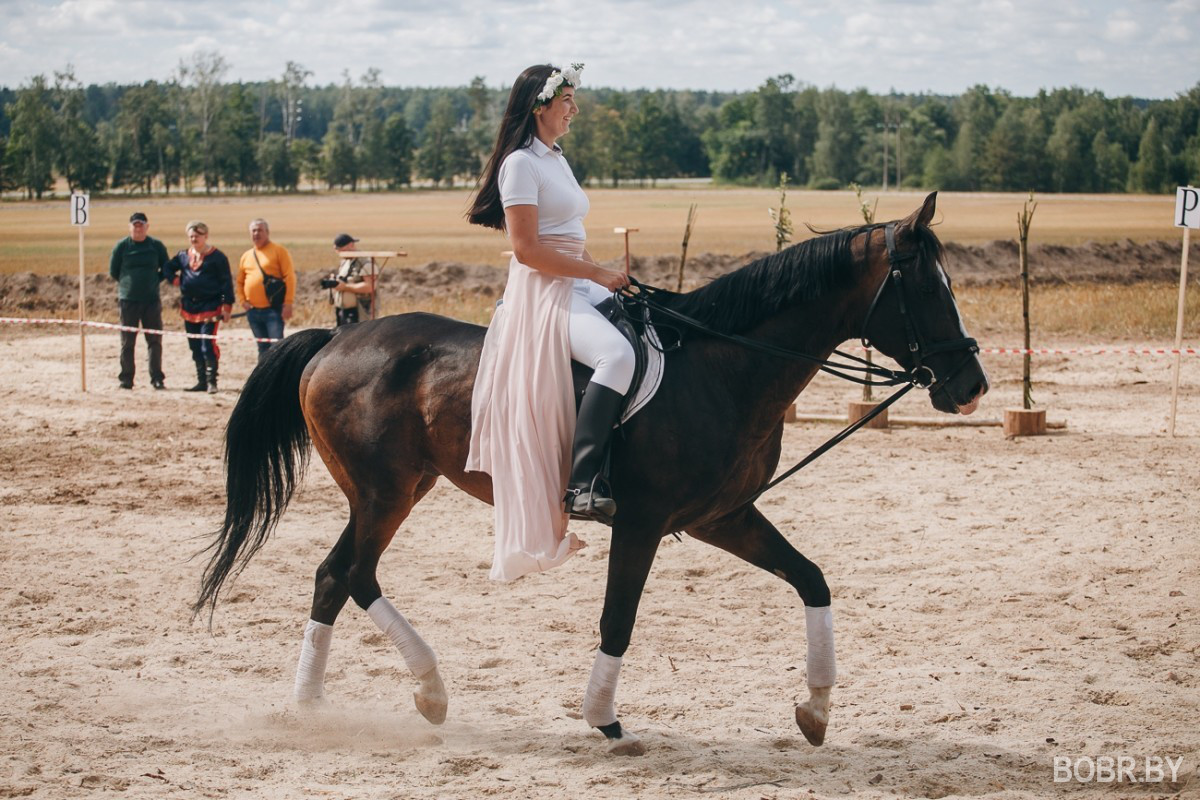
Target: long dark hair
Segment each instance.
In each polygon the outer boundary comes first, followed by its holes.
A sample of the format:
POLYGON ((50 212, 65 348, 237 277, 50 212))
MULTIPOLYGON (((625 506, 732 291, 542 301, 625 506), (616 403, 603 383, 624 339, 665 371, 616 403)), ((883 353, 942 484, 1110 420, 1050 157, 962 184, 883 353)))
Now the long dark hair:
POLYGON ((558 67, 543 64, 529 67, 518 76, 511 89, 507 106, 501 121, 495 146, 478 182, 478 191, 467 216, 470 223, 500 230, 505 229, 505 217, 499 191, 498 175, 501 164, 508 155, 525 145, 536 133, 536 119, 533 113, 537 100, 537 96, 543 89, 546 81, 558 67))

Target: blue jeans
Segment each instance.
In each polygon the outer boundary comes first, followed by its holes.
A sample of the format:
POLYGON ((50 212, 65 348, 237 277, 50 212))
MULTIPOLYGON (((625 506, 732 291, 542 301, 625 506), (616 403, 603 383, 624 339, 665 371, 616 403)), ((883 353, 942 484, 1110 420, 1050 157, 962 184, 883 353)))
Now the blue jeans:
MULTIPOLYGON (((255 338, 260 338, 283 339, 284 323, 280 311, 269 307, 267 308, 252 308, 247 311, 247 321, 255 338)), ((260 363, 266 353, 273 344, 269 342, 258 342, 258 359, 260 363)))

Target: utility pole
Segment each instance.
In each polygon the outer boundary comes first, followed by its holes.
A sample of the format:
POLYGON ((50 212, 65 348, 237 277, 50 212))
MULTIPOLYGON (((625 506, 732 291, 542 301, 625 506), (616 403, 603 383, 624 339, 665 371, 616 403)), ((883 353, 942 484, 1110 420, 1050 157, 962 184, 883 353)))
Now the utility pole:
POLYGON ((889 181, 889 130, 895 130, 897 135, 897 177, 896 184, 899 188, 899 123, 890 121, 888 111, 884 111, 884 121, 875 125, 882 130, 883 149, 882 192, 887 192, 889 181))

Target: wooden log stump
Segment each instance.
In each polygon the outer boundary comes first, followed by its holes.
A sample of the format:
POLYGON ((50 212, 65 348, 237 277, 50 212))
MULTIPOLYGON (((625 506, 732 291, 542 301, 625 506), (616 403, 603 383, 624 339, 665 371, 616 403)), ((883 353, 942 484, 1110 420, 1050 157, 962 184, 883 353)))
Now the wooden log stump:
MULTIPOLYGON (((874 402, 854 401, 850 401, 848 408, 848 421, 852 423, 856 422, 866 416, 879 404, 874 402)), ((884 410, 863 427, 878 429, 886 429, 889 427, 888 418, 888 410, 884 410)))
POLYGON ((1004 414, 1003 429, 1005 437, 1045 435, 1047 431, 1046 413, 1045 409, 1021 409, 1005 409, 1004 414))

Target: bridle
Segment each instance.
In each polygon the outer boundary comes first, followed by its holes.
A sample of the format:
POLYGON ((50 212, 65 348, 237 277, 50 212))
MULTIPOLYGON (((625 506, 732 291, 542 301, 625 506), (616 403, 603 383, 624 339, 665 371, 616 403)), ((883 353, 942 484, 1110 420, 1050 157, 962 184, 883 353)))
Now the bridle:
POLYGON ((860 338, 863 348, 869 348, 868 325, 887 287, 894 286, 900 312, 908 342, 908 350, 913 359, 913 366, 907 372, 911 382, 929 389, 931 393, 944 389, 946 383, 962 369, 979 350, 977 342, 974 338, 965 337, 927 344, 909 313, 905 293, 903 266, 906 262, 917 261, 917 252, 902 254, 898 253, 895 246, 895 222, 890 222, 885 225, 885 239, 890 270, 876 292, 863 321, 860 338), (932 367, 925 363, 925 358, 934 354, 964 349, 967 355, 943 377, 939 379, 932 367))
POLYGON ((774 479, 737 508, 753 503, 763 494, 801 469, 863 427, 916 386, 928 389, 931 394, 942 390, 979 352, 977 341, 969 336, 927 344, 910 313, 905 291, 904 265, 918 260, 918 253, 898 254, 895 244, 895 221, 884 226, 889 270, 876 292, 863 321, 860 338, 864 347, 870 347, 866 329, 888 286, 894 286, 913 364, 909 370, 891 370, 849 353, 835 350, 835 354, 854 363, 834 362, 738 335, 716 331, 699 321, 675 311, 654 300, 654 294, 662 290, 630 279, 637 292, 618 292, 613 297, 623 313, 636 318, 633 307, 641 306, 641 320, 648 322, 651 312, 708 335, 734 343, 745 348, 786 359, 806 361, 817 365, 819 369, 842 379, 867 386, 899 386, 896 391, 861 418, 851 423, 795 465, 774 479), (926 360, 930 355, 964 349, 964 357, 940 379, 926 360), (850 373, 864 373, 862 378, 850 373))

